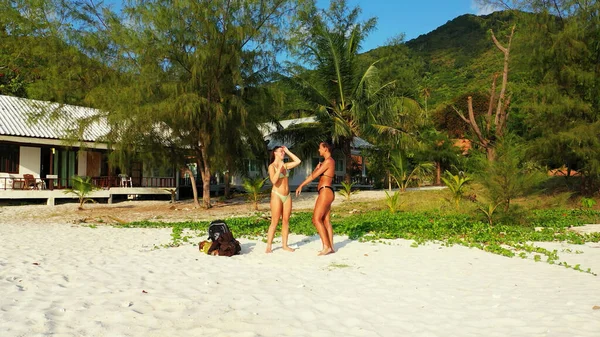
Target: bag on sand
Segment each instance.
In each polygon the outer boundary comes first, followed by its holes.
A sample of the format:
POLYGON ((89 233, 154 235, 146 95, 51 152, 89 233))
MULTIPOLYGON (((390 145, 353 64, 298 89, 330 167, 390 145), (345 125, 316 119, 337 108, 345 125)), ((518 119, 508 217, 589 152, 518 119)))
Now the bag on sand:
POLYGON ((218 220, 212 222, 209 226, 209 239, 213 240, 209 248, 207 254, 223 256, 231 256, 240 254, 241 250, 240 243, 236 240, 224 221, 218 220))
POLYGON ((223 234, 228 232, 230 233, 231 232, 227 225, 224 221, 220 220, 214 220, 209 224, 208 233, 208 239, 209 239, 213 242, 214 242, 223 234))

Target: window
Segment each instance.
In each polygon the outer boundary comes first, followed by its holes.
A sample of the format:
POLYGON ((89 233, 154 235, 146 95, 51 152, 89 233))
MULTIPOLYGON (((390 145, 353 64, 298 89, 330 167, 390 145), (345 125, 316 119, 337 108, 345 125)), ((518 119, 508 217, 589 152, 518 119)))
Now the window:
POLYGON ((256 160, 248 160, 248 165, 247 165, 249 173, 250 172, 260 172, 260 161, 256 160))
POLYGON ((4 144, 0 144, 0 172, 9 173, 19 173, 19 156, 20 148, 18 145, 4 144))

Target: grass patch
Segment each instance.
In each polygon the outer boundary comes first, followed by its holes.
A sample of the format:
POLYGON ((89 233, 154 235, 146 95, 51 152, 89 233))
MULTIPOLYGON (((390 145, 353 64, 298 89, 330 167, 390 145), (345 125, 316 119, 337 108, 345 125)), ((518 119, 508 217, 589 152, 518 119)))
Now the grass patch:
POLYGON ((347 268, 351 267, 350 265, 341 263, 332 263, 327 267, 330 269, 336 269, 347 268))

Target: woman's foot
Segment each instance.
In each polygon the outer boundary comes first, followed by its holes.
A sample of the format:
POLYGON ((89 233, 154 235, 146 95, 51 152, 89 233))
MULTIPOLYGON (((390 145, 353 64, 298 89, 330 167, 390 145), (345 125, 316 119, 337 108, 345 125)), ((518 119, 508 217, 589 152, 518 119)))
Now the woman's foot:
POLYGON ((266 253, 269 254, 267 253, 272 253, 272 248, 271 247, 267 247, 265 253, 266 253))
POLYGON ((282 246, 282 249, 290 252, 294 252, 296 250, 288 246, 284 246, 283 248, 282 246))
POLYGON ((318 256, 326 255, 330 254, 334 252, 332 248, 330 247, 325 247, 323 250, 318 253, 318 256))

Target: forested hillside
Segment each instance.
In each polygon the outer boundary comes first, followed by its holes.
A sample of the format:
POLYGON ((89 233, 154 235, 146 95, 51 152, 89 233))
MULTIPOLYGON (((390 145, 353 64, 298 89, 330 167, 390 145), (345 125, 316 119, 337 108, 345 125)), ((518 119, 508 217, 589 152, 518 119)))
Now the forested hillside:
MULTIPOLYGON (((500 42, 505 39, 515 21, 515 14, 509 11, 502 11, 483 16, 479 16, 468 14, 457 17, 429 33, 408 41, 401 46, 381 47, 367 52, 362 55, 365 60, 372 61, 383 57, 379 67, 386 80, 397 80, 404 93, 422 102, 427 94, 430 108, 446 103, 466 93, 479 92, 489 92, 492 74, 502 70, 502 55, 493 44, 489 30, 493 29, 500 42)), ((511 77, 517 76, 511 72, 511 77)), ((521 32, 517 31, 516 36, 521 32)))

